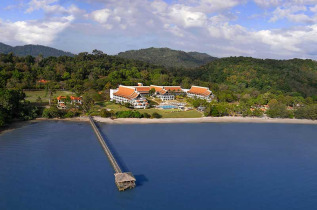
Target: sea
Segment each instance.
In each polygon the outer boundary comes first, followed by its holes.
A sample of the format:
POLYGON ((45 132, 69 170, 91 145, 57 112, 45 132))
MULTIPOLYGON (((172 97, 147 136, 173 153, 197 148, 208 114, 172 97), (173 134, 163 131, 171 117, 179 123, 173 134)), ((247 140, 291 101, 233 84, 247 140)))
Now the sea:
POLYGON ((43 121, 29 124, 11 131, 0 134, 0 210, 28 209, 33 210, 50 210, 95 209, 114 210, 119 209, 174 210, 178 209, 255 210, 259 209, 268 210, 288 210, 295 209, 308 210, 317 208, 317 125, 297 124, 223 123, 145 124, 97 124, 123 171, 132 172, 137 179, 136 188, 122 192, 118 191, 114 181, 114 172, 89 123, 85 122, 43 121))

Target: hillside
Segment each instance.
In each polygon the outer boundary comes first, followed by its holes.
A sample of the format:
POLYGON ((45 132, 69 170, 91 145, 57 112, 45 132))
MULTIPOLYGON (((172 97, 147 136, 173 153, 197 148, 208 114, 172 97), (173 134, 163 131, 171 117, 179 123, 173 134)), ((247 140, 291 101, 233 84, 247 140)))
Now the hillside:
POLYGON ((280 91, 283 94, 287 93, 291 95, 295 95, 299 93, 304 96, 317 96, 317 62, 309 59, 305 60, 299 59, 284 60, 262 59, 257 59, 249 57, 229 57, 227 58, 222 58, 198 68, 194 71, 178 72, 177 74, 185 76, 185 75, 193 80, 200 80, 219 85, 220 91, 225 92, 229 90, 237 93, 247 89, 260 91, 263 92, 276 92, 280 91))
POLYGON ((74 54, 60 50, 53 48, 45 46, 39 45, 30 45, 18 46, 14 47, 1 43, 0 44, 0 53, 9 53, 11 52, 17 56, 25 56, 30 55, 35 57, 41 54, 44 56, 42 57, 48 57, 52 56, 56 57, 63 56, 74 56, 74 54))
POLYGON ((123 58, 144 61, 153 64, 167 67, 188 68, 194 68, 208 63, 218 58, 216 58, 211 56, 205 53, 193 52, 187 52, 169 49, 170 48, 146 48, 148 49, 132 50, 128 51, 119 53, 118 56, 123 58))
POLYGON ((236 57, 222 58, 196 68, 187 69, 185 68, 177 68, 171 69, 153 65, 146 62, 134 60, 124 59, 117 56, 111 56, 104 54, 100 55, 96 55, 85 53, 81 53, 73 57, 69 57, 66 59, 62 57, 49 57, 36 64, 36 59, 13 58, 7 55, 0 55, 0 83, 9 88, 13 87, 27 89, 33 89, 37 86, 36 81, 40 79, 44 79, 57 82, 56 87, 69 89, 78 88, 82 91, 86 88, 92 88, 100 91, 106 87, 116 88, 119 84, 130 85, 134 85, 141 82, 147 85, 151 84, 162 85, 180 85, 184 88, 190 88, 191 85, 209 86, 216 95, 223 94, 238 101, 241 95, 250 94, 262 94, 270 92, 276 94, 308 97, 317 95, 317 62, 312 60, 306 60, 298 59, 286 60, 258 59, 246 57, 236 57), (37 68, 36 72, 31 70, 37 68))

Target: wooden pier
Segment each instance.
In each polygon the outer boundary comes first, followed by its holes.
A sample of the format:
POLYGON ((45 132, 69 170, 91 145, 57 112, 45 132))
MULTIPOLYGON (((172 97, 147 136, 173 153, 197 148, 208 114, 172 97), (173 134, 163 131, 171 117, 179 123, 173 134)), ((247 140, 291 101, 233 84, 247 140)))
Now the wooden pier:
POLYGON ((135 187, 135 183, 136 179, 135 178, 131 172, 122 172, 122 171, 116 160, 112 154, 110 150, 96 125, 92 117, 90 116, 89 115, 89 120, 92 127, 97 137, 111 164, 115 172, 114 177, 115 175, 115 182, 119 190, 119 191, 123 191, 127 189, 130 189, 135 187))

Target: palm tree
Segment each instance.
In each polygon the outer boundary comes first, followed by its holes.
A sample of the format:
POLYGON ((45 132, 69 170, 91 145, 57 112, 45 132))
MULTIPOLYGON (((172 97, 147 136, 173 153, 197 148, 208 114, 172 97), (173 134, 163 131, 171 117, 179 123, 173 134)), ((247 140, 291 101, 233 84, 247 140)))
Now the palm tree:
POLYGON ((49 106, 51 106, 51 100, 54 93, 56 93, 56 90, 54 88, 54 84, 51 82, 47 82, 45 86, 45 90, 46 92, 45 96, 47 96, 48 94, 49 98, 49 106))

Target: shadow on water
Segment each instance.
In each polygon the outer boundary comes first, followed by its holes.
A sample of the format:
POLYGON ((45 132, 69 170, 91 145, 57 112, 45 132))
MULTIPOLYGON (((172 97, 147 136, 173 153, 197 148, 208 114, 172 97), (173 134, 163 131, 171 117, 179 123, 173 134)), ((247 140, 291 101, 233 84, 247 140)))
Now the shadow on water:
POLYGON ((144 183, 149 181, 145 175, 141 174, 139 175, 134 175, 134 176, 136 179, 136 186, 142 186, 144 183))
MULTIPOLYGON (((109 148, 112 154, 116 160, 118 164, 123 172, 131 172, 120 156, 118 152, 116 150, 108 137, 103 133, 102 133, 100 128, 98 124, 96 122, 96 125, 98 128, 100 132, 100 133, 105 140, 107 145, 109 148)), ((143 174, 138 174, 140 175, 134 175, 134 176, 136 179, 136 186, 142 186, 145 182, 149 182, 148 181, 147 177, 143 174)))
POLYGON ((109 138, 102 132, 101 131, 101 130, 98 124, 96 122, 96 125, 98 128, 103 138, 105 139, 106 143, 108 146, 112 154, 116 160, 118 164, 123 172, 130 172, 129 168, 127 166, 124 162, 122 158, 121 158, 119 154, 115 149, 109 138))
POLYGON ((39 122, 31 121, 16 121, 12 123, 4 126, 0 128, 0 134, 2 134, 9 131, 13 131, 15 129, 21 128, 27 125, 31 125, 36 124, 39 122))

